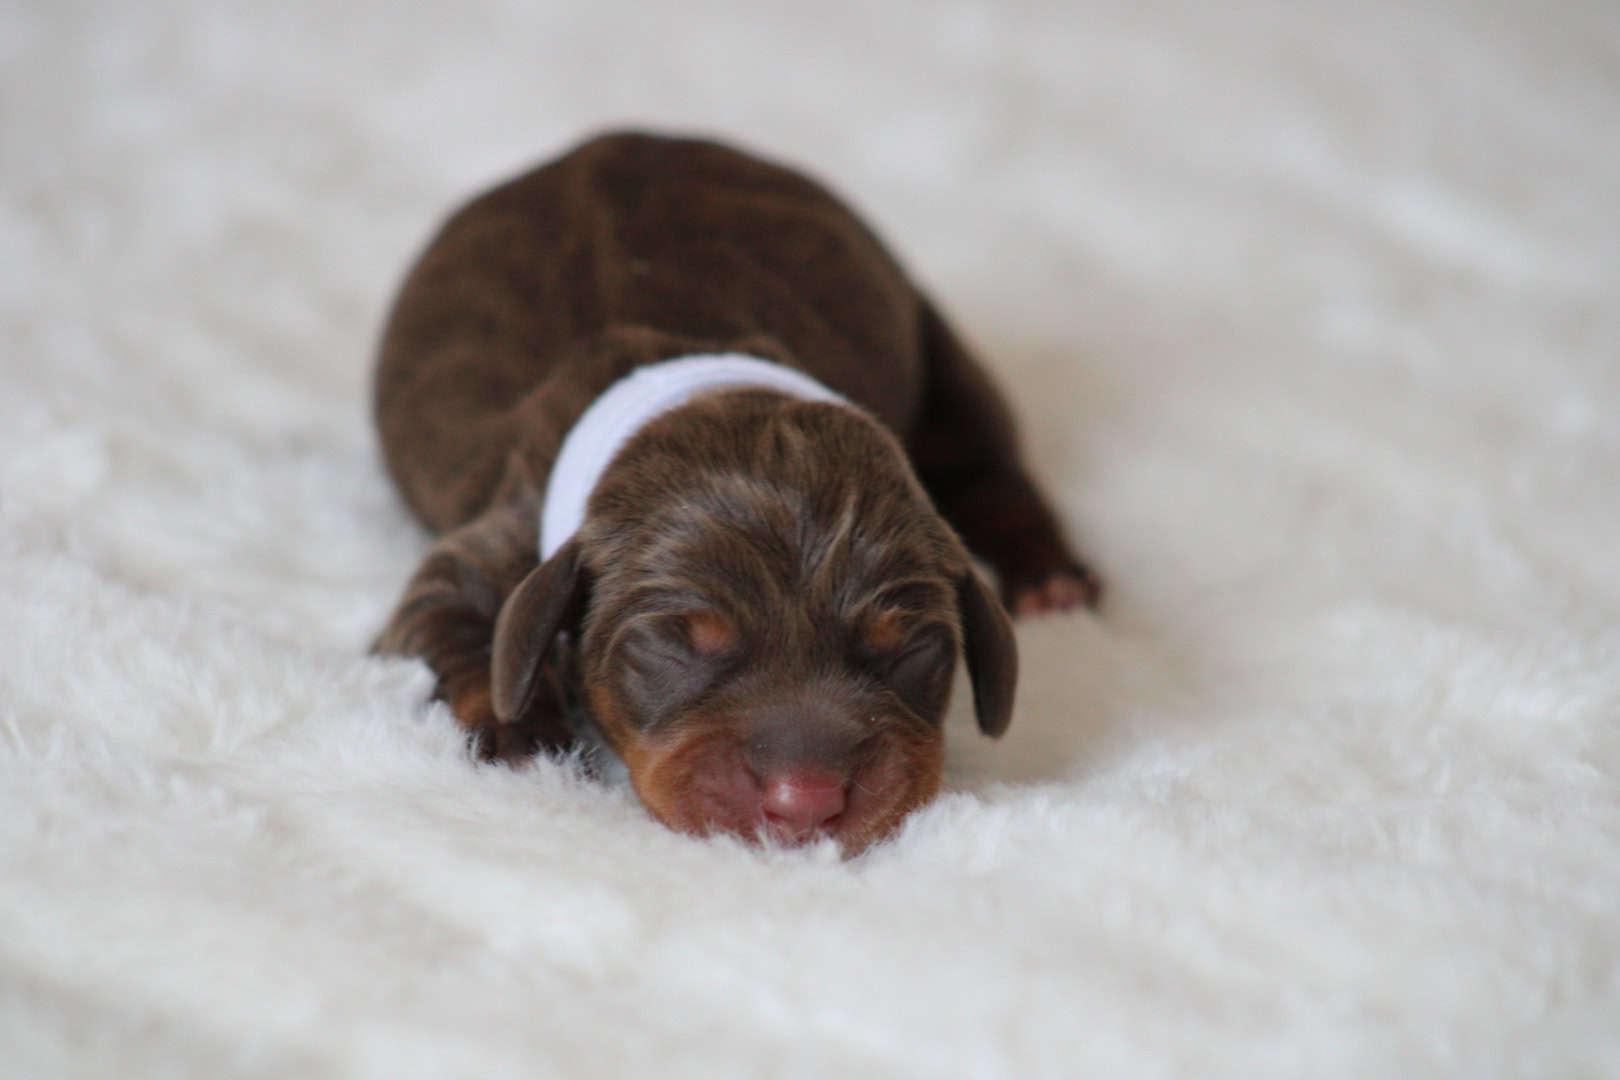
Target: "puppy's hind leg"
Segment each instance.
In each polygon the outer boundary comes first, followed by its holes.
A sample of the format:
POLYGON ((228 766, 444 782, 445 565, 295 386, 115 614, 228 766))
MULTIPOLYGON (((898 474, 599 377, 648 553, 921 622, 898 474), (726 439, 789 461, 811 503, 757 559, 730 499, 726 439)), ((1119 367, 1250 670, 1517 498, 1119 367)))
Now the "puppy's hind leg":
POLYGON ((537 562, 537 508, 532 497, 499 502, 466 524, 443 535, 427 553, 373 648, 374 653, 421 657, 437 677, 435 698, 448 702, 459 724, 469 732, 480 755, 488 760, 520 761, 540 750, 565 747, 572 739, 566 720, 566 697, 556 662, 541 672, 542 684, 526 714, 510 724, 497 719, 491 694, 491 658, 495 621, 506 598, 537 562))
POLYGON ((932 305, 924 299, 921 312, 921 332, 928 370, 927 390, 910 450, 918 475, 946 520, 957 530, 971 551, 993 567, 1000 578, 1003 601, 1012 613, 1022 615, 1098 604, 1102 589, 1101 579, 1073 552, 1049 504, 1022 463, 1013 416, 997 388, 932 305))

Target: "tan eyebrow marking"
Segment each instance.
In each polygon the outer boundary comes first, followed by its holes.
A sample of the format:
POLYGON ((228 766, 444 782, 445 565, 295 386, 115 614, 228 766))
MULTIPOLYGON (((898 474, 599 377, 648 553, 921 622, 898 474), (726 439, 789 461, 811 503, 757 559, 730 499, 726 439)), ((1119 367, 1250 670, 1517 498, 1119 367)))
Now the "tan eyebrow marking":
POLYGON ((887 607, 865 621, 862 631, 863 640, 872 649, 878 651, 887 651, 895 648, 903 641, 905 626, 905 615, 901 610, 887 607))
POLYGON ((688 642, 694 651, 704 655, 715 655, 729 650, 735 645, 737 637, 735 628, 723 615, 712 610, 702 610, 685 614, 684 621, 688 642))

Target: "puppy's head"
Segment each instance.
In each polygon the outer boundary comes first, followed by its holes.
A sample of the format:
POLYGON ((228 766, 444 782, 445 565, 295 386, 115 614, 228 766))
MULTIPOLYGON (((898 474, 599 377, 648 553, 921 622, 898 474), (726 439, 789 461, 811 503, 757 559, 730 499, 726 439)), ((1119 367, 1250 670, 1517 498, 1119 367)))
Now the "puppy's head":
POLYGON ((966 653, 981 730, 999 736, 1010 721, 1017 657, 1007 616, 917 482, 897 441, 872 419, 847 406, 797 401, 768 391, 738 390, 703 398, 652 421, 627 444, 597 483, 581 531, 514 591, 497 622, 493 675, 497 711, 504 719, 522 715, 535 692, 535 673, 559 633, 574 634, 589 714, 626 765, 637 794, 656 817, 673 828, 699 833, 718 829, 793 843, 831 834, 851 855, 883 836, 938 790, 943 750, 942 723, 959 651, 966 653))

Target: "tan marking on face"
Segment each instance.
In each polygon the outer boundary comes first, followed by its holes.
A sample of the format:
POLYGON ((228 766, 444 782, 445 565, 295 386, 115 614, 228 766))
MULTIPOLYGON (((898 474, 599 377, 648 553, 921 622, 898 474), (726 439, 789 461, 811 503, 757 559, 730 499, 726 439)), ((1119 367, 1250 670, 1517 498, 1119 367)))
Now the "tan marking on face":
POLYGON ((693 804, 693 773, 705 757, 713 758, 721 747, 719 742, 736 743, 733 734, 699 724, 678 724, 674 732, 652 737, 622 722, 607 690, 599 684, 587 692, 595 718, 611 746, 625 764, 633 790, 650 813, 664 825, 681 832, 706 833, 709 824, 693 804))
POLYGON ((736 644, 737 636, 735 628, 726 617, 712 610, 703 610, 690 613, 684 616, 687 639, 693 650, 704 655, 714 656, 728 651, 736 644))
POLYGON ((849 825, 839 836, 845 858, 852 857, 893 834, 910 814, 930 802, 937 794, 941 783, 944 749, 943 735, 936 731, 921 731, 897 737, 892 746, 869 767, 858 772, 853 779, 850 804, 844 813, 849 825), (871 798, 876 804, 868 808, 862 803, 871 798))
POLYGON ((628 763, 628 754, 633 752, 632 745, 635 741, 632 729, 624 723, 613 703, 611 696, 602 684, 587 685, 586 693, 594 720, 611 749, 628 763))
POLYGON ((904 639, 905 625, 905 614, 898 609, 888 608, 880 611, 867 620, 863 628, 863 636, 866 643, 872 650, 883 652, 891 651, 899 646, 904 639))

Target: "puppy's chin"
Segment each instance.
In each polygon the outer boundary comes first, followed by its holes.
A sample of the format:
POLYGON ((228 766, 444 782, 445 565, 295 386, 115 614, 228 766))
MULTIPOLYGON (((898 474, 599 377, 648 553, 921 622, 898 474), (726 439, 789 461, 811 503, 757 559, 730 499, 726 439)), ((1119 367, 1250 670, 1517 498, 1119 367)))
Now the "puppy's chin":
POLYGON ((659 735, 634 734, 615 740, 635 791, 653 816, 670 828, 695 835, 727 832, 751 841, 792 846, 830 838, 836 841, 847 859, 892 833, 908 814, 937 795, 943 763, 943 737, 939 729, 897 724, 883 729, 856 748, 847 763, 796 762, 761 768, 750 761, 745 737, 727 717, 684 716, 659 735), (831 801, 806 814, 776 813, 781 789, 804 776, 815 776, 812 798, 831 801))

